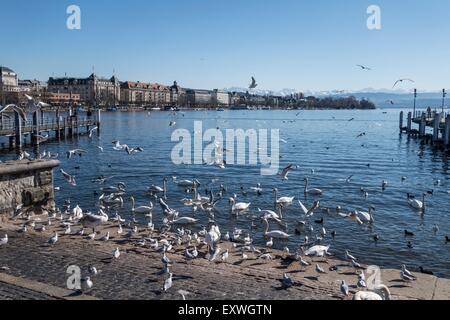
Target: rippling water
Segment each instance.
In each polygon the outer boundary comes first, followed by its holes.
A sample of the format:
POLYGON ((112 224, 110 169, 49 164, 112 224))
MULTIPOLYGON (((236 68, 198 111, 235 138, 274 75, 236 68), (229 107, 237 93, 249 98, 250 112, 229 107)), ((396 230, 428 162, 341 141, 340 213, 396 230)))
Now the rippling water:
MULTIPOLYGON (((305 199, 303 192, 305 176, 309 177, 311 186, 323 189, 325 194, 320 198, 322 207, 335 208, 338 204, 346 211, 357 209, 367 211, 370 204, 375 207, 375 224, 371 227, 358 225, 333 214, 329 215, 318 210, 310 221, 317 235, 322 227, 313 223, 323 216, 328 234, 322 243, 331 245, 331 252, 342 258, 344 250, 348 249, 364 263, 397 268, 404 262, 412 269, 421 265, 441 276, 450 277, 450 244, 444 243, 445 235, 450 235, 450 196, 448 155, 441 151, 437 151, 403 135, 399 137, 398 122, 399 110, 376 111, 300 111, 241 111, 168 113, 164 112, 142 113, 103 113, 102 118, 102 133, 91 140, 87 137, 42 145, 40 149, 63 154, 70 148, 80 147, 88 151, 85 157, 69 160, 61 156, 62 168, 77 177, 78 187, 69 187, 56 171, 54 185, 62 187, 56 198, 60 205, 64 199, 70 198, 73 204, 79 203, 84 210, 94 210, 97 199, 94 193, 100 186, 90 181, 97 175, 115 176, 111 183, 126 182, 128 193, 122 215, 127 217, 131 206, 128 195, 134 194, 138 205, 147 205, 151 198, 146 193, 146 188, 153 184, 162 185, 163 178, 176 176, 180 179, 198 178, 202 184, 200 189, 209 188, 218 191, 219 185, 224 183, 228 192, 218 207, 222 213, 216 215, 223 234, 239 226, 253 235, 256 244, 264 244, 263 235, 264 229, 256 218, 257 229, 250 230, 252 218, 257 215, 257 208, 273 209, 273 187, 279 188, 279 196, 296 196, 295 204, 283 212, 288 226, 288 233, 293 234, 298 220, 304 220, 297 202, 298 198, 310 205, 314 199, 305 199), (192 131, 195 120, 202 120, 204 128, 268 128, 278 128, 285 143, 280 143, 281 168, 290 163, 300 165, 299 169, 291 173, 288 181, 282 182, 279 176, 260 176, 260 167, 230 166, 225 169, 200 165, 173 165, 170 156, 174 144, 170 139, 174 128, 185 128, 192 131), (237 193, 239 201, 252 203, 250 213, 237 219, 230 219, 228 199, 233 193, 237 193), (424 191, 435 190, 434 195, 428 197, 426 214, 422 215, 408 206, 406 199, 407 192, 420 196, 424 191), (111 141, 116 139, 131 146, 142 146, 146 152, 132 156, 113 150, 111 141), (247 198, 240 193, 241 186, 247 189, 261 183, 264 189, 263 195, 259 197, 249 192, 247 198), (415 233, 415 238, 404 238, 405 228, 415 233), (360 190, 362 186, 370 193, 366 201, 360 190), (387 189, 383 192, 381 186, 383 179, 389 182, 387 189), (376 244, 371 236, 376 233, 382 238, 376 244), (432 230, 436 223, 441 230, 435 235, 432 230), (334 241, 329 235, 332 230, 338 232, 334 241), (344 182, 349 175, 354 175, 350 183, 344 182), (366 132, 366 136, 355 138, 361 132, 366 132), (169 127, 170 121, 176 121, 175 127, 169 127), (104 154, 96 147, 104 147, 104 154), (406 246, 412 240, 413 248, 406 246), (434 185, 437 180, 441 181, 439 186, 434 185), (401 176, 408 177, 403 183, 401 176)), ((183 207, 179 200, 188 196, 183 189, 169 183, 169 205, 179 210, 181 216, 194 216, 190 207, 183 207)), ((294 236, 289 243, 277 243, 278 249, 288 245, 293 252, 306 235, 313 237, 307 232, 299 236, 294 236)), ((202 221, 196 229, 207 223, 207 217, 200 212, 195 215, 202 221)), ((161 221, 161 210, 156 205, 155 222, 161 221)), ((0 160, 15 158, 10 154, 1 154, 0 160)), ((279 228, 276 224, 270 228, 279 228)))

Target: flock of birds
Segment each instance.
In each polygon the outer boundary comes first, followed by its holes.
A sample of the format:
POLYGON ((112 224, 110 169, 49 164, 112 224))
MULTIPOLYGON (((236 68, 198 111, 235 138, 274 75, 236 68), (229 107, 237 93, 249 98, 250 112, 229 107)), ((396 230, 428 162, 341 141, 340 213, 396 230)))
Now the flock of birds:
MULTIPOLYGON (((162 186, 151 185, 146 192, 158 203, 163 217, 161 225, 157 229, 152 216, 156 209, 152 201, 146 205, 136 206, 135 198, 130 194, 132 219, 123 219, 118 213, 124 208, 127 192, 126 183, 121 182, 114 186, 105 186, 113 177, 98 176, 93 178, 92 182, 101 185, 98 201, 98 213, 84 212, 79 205, 72 208, 70 200, 66 200, 62 209, 53 210, 42 205, 42 210, 49 212, 49 220, 44 223, 36 223, 30 216, 19 232, 27 232, 30 227, 41 232, 45 231, 45 226, 57 221, 65 228, 63 236, 74 235, 85 237, 89 240, 110 241, 110 232, 99 236, 95 229, 111 221, 117 224, 116 235, 130 238, 139 234, 137 216, 146 218, 148 235, 134 242, 137 245, 161 252, 162 273, 165 277, 162 289, 165 292, 171 289, 174 281, 172 270, 173 262, 168 258, 167 253, 173 252, 175 248, 184 247, 185 258, 189 260, 198 259, 203 256, 211 262, 218 261, 226 262, 230 256, 230 249, 222 252, 221 241, 232 242, 234 250, 239 251, 242 260, 249 260, 249 253, 255 254, 259 260, 271 261, 275 259, 271 251, 276 240, 285 243, 295 236, 305 235, 304 241, 292 255, 288 247, 284 247, 286 258, 298 263, 301 268, 313 268, 318 276, 327 273, 319 264, 314 264, 313 258, 327 258, 331 247, 323 244, 329 234, 333 239, 338 235, 336 230, 329 231, 322 227, 316 235, 314 225, 323 225, 324 218, 312 220, 316 211, 332 214, 360 225, 373 225, 375 208, 371 206, 367 212, 358 210, 346 212, 339 206, 331 209, 322 207, 319 199, 325 193, 319 188, 310 188, 310 179, 304 178, 304 194, 316 198, 310 207, 299 200, 295 203, 295 197, 279 197, 277 188, 273 189, 273 208, 263 210, 258 207, 255 215, 251 202, 241 202, 237 193, 227 196, 228 190, 224 185, 220 185, 219 190, 206 189, 203 196, 198 189, 202 185, 197 179, 189 180, 180 180, 176 177, 172 177, 172 183, 193 196, 181 199, 169 199, 168 190, 169 179, 165 178, 162 186), (216 216, 220 211, 217 207, 218 202, 228 199, 230 215, 235 217, 251 215, 252 219, 250 229, 256 229, 258 220, 264 227, 263 235, 267 242, 264 248, 256 248, 252 237, 243 229, 235 229, 222 234, 216 216), (209 223, 196 233, 194 226, 200 223, 199 219, 186 216, 181 216, 179 212, 168 205, 169 201, 180 201, 185 207, 191 207, 194 213, 201 212, 205 214, 209 223), (294 235, 287 232, 288 227, 283 218, 283 211, 297 203, 302 218, 298 220, 294 235), (206 246, 205 255, 200 254, 201 246, 206 246), (271 223, 276 223, 279 229, 271 229, 271 223), (85 229, 92 229, 92 233, 85 235, 85 229), (73 231, 73 226, 81 226, 77 232, 73 231), (154 234, 158 230, 159 240, 154 234), (124 234, 124 227, 129 230, 124 234)), ((365 267, 347 250, 344 257, 356 271, 356 287, 360 290, 353 295, 354 300, 380 300, 392 298, 389 288, 383 285, 367 287, 365 275, 365 267)), ((414 209, 422 212, 426 211, 426 197, 434 191, 429 191, 422 194, 421 200, 410 194, 406 197, 407 204, 414 209)), ((116 140, 112 142, 112 150, 119 152, 125 152, 131 156, 145 151, 142 147, 131 147, 116 140)), ((240 191, 245 198, 251 194, 260 196, 267 192, 260 183, 246 191, 242 186, 240 191)), ((216 158, 209 164, 225 168, 225 163, 222 159, 224 149, 216 145, 216 158)), ((402 264, 400 279, 408 284, 417 278, 402 264)), ((291 163, 278 174, 282 181, 288 180, 290 173, 299 168, 291 163)), ((88 152, 82 149, 73 149, 66 152, 68 162, 75 157, 82 157, 88 152)), ((60 173, 70 186, 77 187, 76 177, 61 169, 60 173)), ((98 272, 94 266, 89 266, 90 276, 83 279, 87 288, 93 288, 91 276, 95 276, 98 272)), ((298 285, 285 273, 280 281, 285 289, 298 285)), ((342 280, 340 288, 342 294, 346 297, 350 295, 349 285, 342 280)), ((48 241, 48 245, 55 245, 61 235, 56 232, 48 241)), ((58 158, 58 154, 45 152, 36 158, 58 158)), ((112 259, 119 259, 122 253, 118 247, 112 253, 112 259)), ((9 240, 6 234, 0 241, 0 246, 6 246, 9 240)), ((25 213, 19 205, 16 210, 16 219, 25 213)), ((19 155, 19 160, 30 158, 29 154, 24 151, 19 155)), ((393 87, 405 81, 415 82, 410 79, 398 79, 393 87)), ((405 237, 415 237, 413 232, 404 230, 405 237)), ((257 87, 256 79, 252 76, 251 90, 257 87)), ((364 198, 370 197, 366 189, 360 188, 364 198)), ((182 290, 177 291, 184 299, 189 292, 182 290)), ((420 272, 427 274, 434 273, 420 266, 420 272)), ((388 186, 388 181, 382 181, 381 187, 384 191, 388 186)), ((329 272, 338 272, 338 266, 331 266, 329 272)), ((377 241, 381 238, 375 233, 372 240, 377 241)), ((363 71, 372 69, 358 64, 363 71)), ((432 229, 436 233, 440 230, 436 224, 432 229)), ((93 128, 89 134, 90 139, 97 128, 93 128)), ((354 176, 350 176, 345 180, 348 184, 354 176)), ((450 243, 450 238, 446 236, 445 241, 450 243)), ((174 126, 176 122, 171 122, 169 126, 174 126)), ((43 141, 49 137, 42 136, 43 141)), ((101 153, 105 150, 99 146, 101 153)))
MULTIPOLYGON (((283 218, 283 211, 295 204, 295 197, 279 197, 277 188, 273 189, 273 208, 263 210, 258 207, 257 214, 252 213, 252 203, 239 201, 239 196, 234 194, 227 196, 228 189, 222 184, 216 191, 206 188, 204 196, 199 192, 200 180, 181 180, 172 176, 171 183, 193 196, 177 200, 169 197, 168 191, 169 179, 164 177, 162 186, 152 185, 147 189, 148 196, 158 203, 163 217, 161 224, 157 230, 153 217, 156 208, 151 200, 145 205, 137 206, 134 196, 130 195, 131 217, 128 221, 118 214, 124 207, 127 197, 127 183, 121 182, 112 186, 104 185, 114 177, 97 176, 91 180, 101 186, 97 204, 99 213, 85 212, 78 205, 72 208, 70 200, 66 200, 62 209, 53 210, 42 205, 49 215, 49 220, 44 223, 36 223, 30 216, 19 232, 27 232, 28 228, 43 232, 46 226, 58 221, 65 229, 63 236, 74 235, 85 237, 89 240, 110 241, 110 231, 100 237, 95 229, 111 221, 117 224, 116 235, 131 238, 139 234, 137 217, 145 217, 149 234, 138 240, 132 240, 139 246, 162 252, 162 273, 165 277, 162 289, 166 293, 173 285, 172 263, 166 253, 170 253, 176 248, 184 247, 185 258, 189 260, 201 258, 200 247, 206 246, 204 258, 210 261, 227 261, 230 256, 230 250, 222 251, 221 241, 232 242, 234 251, 239 249, 241 260, 249 260, 249 253, 255 254, 258 259, 269 261, 276 259, 271 252, 275 241, 286 244, 292 237, 306 234, 303 242, 292 255, 288 247, 284 248, 285 258, 297 263, 304 269, 314 265, 313 258, 328 258, 330 246, 322 244, 329 234, 333 239, 337 236, 336 230, 330 231, 322 227, 316 236, 313 225, 323 226, 324 218, 312 220, 317 210, 343 218, 361 225, 371 225, 375 223, 373 212, 376 208, 370 207, 367 212, 359 211, 346 212, 339 206, 333 209, 321 207, 320 198, 325 192, 319 188, 310 188, 310 179, 304 178, 304 196, 311 196, 316 199, 310 207, 298 200, 298 211, 302 219, 298 220, 294 235, 287 233, 288 227, 283 218), (245 230, 236 228, 223 234, 215 218, 220 211, 216 205, 223 200, 228 200, 230 215, 237 217, 251 215, 252 219, 250 229, 258 229, 258 220, 264 227, 263 235, 267 242, 265 248, 258 249, 254 245, 254 239, 245 230), (167 203, 179 200, 185 207, 191 207, 194 213, 203 212, 208 220, 208 225, 195 233, 194 228, 199 223, 199 219, 181 215, 178 211, 170 207, 167 203), (277 224, 280 228, 271 230, 271 223, 277 224), (82 226, 75 233, 73 226, 82 226), (92 233, 85 234, 86 229, 92 229, 92 233), (124 227, 129 230, 124 234, 124 227), (159 239, 154 234, 158 231, 159 239)), ((357 300, 374 300, 389 299, 391 295, 388 288, 383 285, 367 288, 363 265, 347 250, 344 257, 356 271, 356 287, 361 290, 356 292, 353 298, 357 300)), ((406 198, 407 204, 416 210, 426 211, 426 196, 433 192, 423 193, 421 201, 409 193, 406 198)), ((117 141, 112 141, 112 150, 132 155, 145 151, 140 147, 131 148, 117 141)), ((246 190, 241 186, 240 192, 244 198, 252 194, 259 196, 268 193, 260 183, 246 190)), ((279 173, 280 181, 289 180, 289 174, 299 168, 291 163, 279 173)), ((415 277, 403 264, 399 279, 408 283, 414 281, 415 277)), ((88 152, 82 149, 73 149, 66 152, 68 162, 75 157, 82 157, 88 152)), ((61 174, 70 186, 77 187, 76 178, 61 169, 61 174)), ((287 289, 297 284, 285 273, 281 281, 284 288, 287 289)), ((92 288, 93 282, 90 276, 95 275, 98 271, 91 265, 89 277, 84 279, 87 288, 92 288)), ((345 296, 350 296, 349 285, 342 280, 341 291, 345 296)), ((48 241, 48 245, 55 245, 61 235, 56 232, 48 241)), ((314 268, 318 276, 327 272, 317 263, 314 268)), ((121 252, 118 246, 112 253, 112 259, 119 259, 121 252)), ((20 205, 16 210, 16 219, 26 213, 20 205)), ((8 235, 0 240, 0 246, 8 244, 8 235)), ((413 233, 405 229, 405 237, 414 237, 413 233)), ((386 190, 388 182, 382 180, 381 189, 386 190)), ((329 272, 338 272, 338 266, 331 266, 329 272)), ((420 267, 422 273, 433 274, 432 272, 420 267)), ((366 199, 369 195, 366 190, 360 189, 366 199)), ((181 294, 184 299, 188 293, 182 290, 181 294)), ((345 180, 348 184, 354 176, 350 176, 345 180)), ((378 242, 379 236, 374 234, 373 240, 378 242)), ((432 229, 436 234, 439 229, 437 225, 432 229)), ((444 241, 450 242, 448 235, 444 241)))

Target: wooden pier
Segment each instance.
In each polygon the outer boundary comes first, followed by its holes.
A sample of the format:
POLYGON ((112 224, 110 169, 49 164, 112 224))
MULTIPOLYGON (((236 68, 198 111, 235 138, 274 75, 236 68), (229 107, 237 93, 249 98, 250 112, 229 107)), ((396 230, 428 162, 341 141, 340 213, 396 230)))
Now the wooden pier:
POLYGON ((440 112, 428 110, 426 111, 422 111, 408 112, 406 116, 406 126, 404 126, 405 115, 404 111, 400 112, 400 118, 399 122, 400 132, 420 138, 425 143, 429 143, 435 146, 450 149, 450 114, 447 112, 440 112), (431 128, 431 133, 427 133, 427 128, 431 128), (412 127, 416 124, 416 128, 412 127))
POLYGON ((75 137, 84 133, 87 134, 92 129, 96 127, 100 133, 101 115, 101 110, 96 110, 95 115, 82 117, 78 115, 73 115, 71 109, 66 117, 61 117, 59 111, 55 111, 55 117, 51 119, 44 117, 41 111, 33 113, 31 119, 26 121, 21 118, 19 114, 15 112, 8 118, 0 114, 0 137, 9 137, 9 148, 23 149, 26 136, 29 136, 31 145, 39 145, 42 141, 42 135, 47 133, 48 137, 44 140, 53 139, 60 140, 69 137, 75 137), (51 138, 51 132, 55 134, 51 138))

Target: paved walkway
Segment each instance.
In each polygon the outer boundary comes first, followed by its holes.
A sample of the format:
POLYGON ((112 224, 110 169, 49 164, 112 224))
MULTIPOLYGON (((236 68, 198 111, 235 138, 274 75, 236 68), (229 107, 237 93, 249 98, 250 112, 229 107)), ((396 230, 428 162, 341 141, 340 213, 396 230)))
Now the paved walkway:
MULTIPOLYGON (((136 300, 159 299, 181 300, 180 290, 188 291, 187 300, 252 299, 256 300, 349 299, 340 294, 340 281, 345 279, 350 286, 350 291, 355 293, 357 279, 354 268, 350 267, 347 263, 331 259, 327 261, 315 260, 312 266, 304 270, 298 263, 281 259, 282 253, 273 251, 274 256, 280 257, 270 262, 259 260, 251 252, 247 261, 240 261, 241 254, 232 248, 231 243, 222 243, 221 248, 230 248, 230 259, 226 262, 211 263, 204 258, 204 248, 199 247, 200 258, 193 261, 187 261, 184 257, 184 245, 167 255, 174 263, 172 270, 174 276, 173 286, 166 294, 161 291, 166 276, 159 274, 162 269, 161 254, 148 247, 140 247, 123 236, 116 235, 117 226, 109 224, 99 230, 101 234, 111 231, 111 238, 110 242, 90 241, 75 235, 61 236, 56 245, 51 246, 46 243, 54 230, 58 230, 62 234, 63 230, 60 226, 50 228, 44 233, 29 232, 25 234, 17 233, 21 221, 13 224, 9 222, 0 224, 0 236, 7 232, 10 238, 8 245, 0 247, 0 299, 131 299, 136 300), (69 276, 66 272, 70 265, 76 265, 81 268, 83 277, 88 275, 88 267, 93 264, 99 271, 98 275, 92 277, 94 284, 93 288, 85 291, 81 296, 66 288, 66 283, 69 276), (293 287, 285 291, 280 284, 283 273, 288 273, 297 284, 293 287), (317 261, 328 273, 317 277, 314 266, 317 261), (112 259, 112 252, 118 246, 122 254, 119 259, 112 259), (339 271, 328 271, 331 266, 337 266, 339 271)), ((381 279, 391 290, 394 299, 450 299, 450 280, 438 278, 417 273, 417 281, 407 284, 399 280, 399 270, 382 270, 381 279)), ((143 230, 131 240, 140 239, 149 232, 143 230)), ((73 231, 77 231, 78 227, 73 227, 73 231)))

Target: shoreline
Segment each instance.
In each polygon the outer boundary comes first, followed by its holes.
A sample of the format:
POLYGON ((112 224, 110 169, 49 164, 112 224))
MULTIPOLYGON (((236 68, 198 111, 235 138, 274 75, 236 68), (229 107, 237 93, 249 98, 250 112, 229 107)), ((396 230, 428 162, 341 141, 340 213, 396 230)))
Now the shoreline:
MULTIPOLYGON (((0 237, 8 233, 9 239, 8 245, 0 247, 0 291, 8 284, 3 278, 17 279, 18 287, 22 288, 21 283, 37 283, 33 288, 39 292, 41 286, 43 293, 47 292, 49 286, 59 292, 68 292, 65 285, 68 275, 65 270, 71 265, 78 265, 82 270, 82 275, 87 276, 87 267, 93 265, 99 270, 99 274, 91 277, 95 285, 84 293, 88 298, 107 299, 160 300, 158 299, 181 300, 180 290, 188 291, 187 300, 251 300, 255 299, 284 300, 349 300, 358 291, 356 270, 346 262, 330 257, 325 260, 321 258, 304 258, 312 265, 306 268, 301 267, 297 260, 283 259, 285 253, 275 250, 269 250, 275 259, 271 261, 258 259, 254 253, 246 252, 249 260, 242 260, 240 248, 234 249, 232 243, 221 241, 219 246, 224 250, 230 250, 229 259, 225 262, 211 262, 205 259, 205 246, 198 245, 199 259, 187 260, 184 255, 186 245, 177 246, 167 255, 173 263, 171 271, 174 275, 173 287, 164 294, 161 289, 167 276, 158 274, 162 270, 161 253, 150 248, 148 244, 144 247, 137 245, 136 241, 148 236, 149 232, 145 226, 139 226, 139 233, 128 239, 125 235, 128 231, 124 226, 124 234, 120 236, 116 234, 117 224, 110 222, 98 228, 97 240, 109 231, 112 238, 107 242, 96 240, 87 240, 86 236, 63 235, 64 228, 56 221, 42 233, 32 231, 22 234, 17 232, 25 220, 12 221, 4 216, 0 228, 0 237), (296 285, 284 291, 280 281, 286 272, 296 285), (340 291, 340 283, 344 279, 350 287, 350 297, 345 297, 340 291), (53 234, 58 231, 60 238, 54 246, 47 245, 47 241, 53 234), (112 259, 112 252, 117 246, 121 252, 119 259, 112 259), (317 262, 327 273, 319 275, 314 271, 317 262), (328 271, 331 266, 336 266, 338 271, 328 271)), ((433 300, 450 299, 450 280, 424 274, 413 273, 418 279, 409 284, 399 280, 401 271, 392 269, 381 269, 381 282, 389 287, 393 300, 433 300)), ((160 234, 155 231, 151 237, 159 240, 160 234)), ((76 233, 81 227, 74 226, 71 233, 76 233)))

